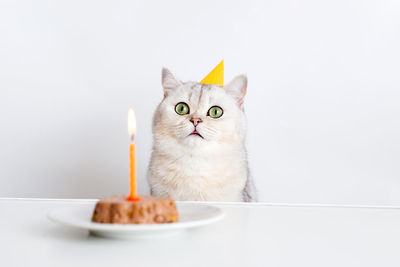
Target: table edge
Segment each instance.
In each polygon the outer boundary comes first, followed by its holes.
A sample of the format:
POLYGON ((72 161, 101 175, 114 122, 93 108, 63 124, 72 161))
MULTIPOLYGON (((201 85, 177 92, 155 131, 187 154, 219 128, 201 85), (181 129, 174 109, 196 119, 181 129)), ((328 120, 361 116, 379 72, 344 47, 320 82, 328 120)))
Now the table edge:
MULTIPOLYGON (((382 209, 400 209, 400 206, 378 205, 358 205, 336 204, 321 204, 299 203, 282 203, 260 202, 216 202, 194 201, 176 201, 182 203, 193 203, 214 205, 223 206, 243 206, 254 207, 258 206, 277 207, 311 207, 334 208, 359 208, 382 209)), ((4 197, 0 197, 0 202, 5 202, 9 201, 18 202, 23 202, 25 201, 34 202, 84 202, 93 203, 99 200, 95 199, 87 198, 89 199, 81 198, 26 198, 4 197)))

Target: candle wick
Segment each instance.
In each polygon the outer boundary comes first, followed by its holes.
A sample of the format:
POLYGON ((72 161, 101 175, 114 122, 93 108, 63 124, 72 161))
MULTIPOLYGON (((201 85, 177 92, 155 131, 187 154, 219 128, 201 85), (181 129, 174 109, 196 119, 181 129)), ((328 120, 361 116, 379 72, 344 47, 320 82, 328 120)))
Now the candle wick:
POLYGON ((131 141, 131 143, 134 143, 134 137, 133 133, 130 137, 131 141))

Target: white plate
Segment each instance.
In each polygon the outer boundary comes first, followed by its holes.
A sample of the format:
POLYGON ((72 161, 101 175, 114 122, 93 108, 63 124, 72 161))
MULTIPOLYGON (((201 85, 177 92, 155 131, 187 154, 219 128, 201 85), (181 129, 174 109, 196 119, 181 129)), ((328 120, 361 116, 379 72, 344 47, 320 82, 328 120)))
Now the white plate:
POLYGON ((99 236, 117 238, 123 238, 146 237, 164 235, 175 233, 184 229, 206 225, 217 221, 223 218, 224 213, 220 208, 203 204, 189 203, 177 203, 180 220, 176 223, 154 224, 112 224, 96 223, 91 221, 94 205, 88 205, 71 208, 65 208, 52 211, 48 214, 48 218, 53 221, 68 226, 89 230, 91 234, 99 236))

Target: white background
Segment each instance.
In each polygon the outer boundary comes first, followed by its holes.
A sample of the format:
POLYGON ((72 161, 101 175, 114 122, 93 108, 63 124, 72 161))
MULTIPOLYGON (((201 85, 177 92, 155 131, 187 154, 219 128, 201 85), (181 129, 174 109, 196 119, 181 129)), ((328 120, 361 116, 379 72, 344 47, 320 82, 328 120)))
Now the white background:
POLYGON ((248 147, 251 171, 258 187, 260 200, 271 202, 396 205, 400 203, 400 51, 400 2, 375 0, 361 1, 274 0, 266 1, 131 1, 103 1, 0 0, 0 196, 35 197, 97 197, 128 192, 128 139, 126 126, 127 110, 131 106, 135 109, 138 121, 137 147, 139 184, 140 193, 147 193, 145 176, 151 149, 151 118, 157 104, 162 98, 160 79, 161 66, 167 66, 182 80, 201 80, 221 59, 225 59, 225 82, 241 73, 247 73, 249 78, 248 94, 245 102, 248 119, 248 147))

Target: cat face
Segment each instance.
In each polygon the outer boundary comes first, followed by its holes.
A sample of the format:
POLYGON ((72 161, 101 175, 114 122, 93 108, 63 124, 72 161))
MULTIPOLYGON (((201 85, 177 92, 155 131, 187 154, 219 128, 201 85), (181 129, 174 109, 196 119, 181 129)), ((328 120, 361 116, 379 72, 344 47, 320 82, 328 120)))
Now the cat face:
POLYGON ((193 82, 181 83, 168 69, 163 69, 162 76, 162 83, 164 90, 164 99, 160 104, 155 114, 153 127, 156 135, 175 140, 180 143, 193 146, 205 144, 206 142, 217 143, 233 143, 243 139, 245 130, 245 121, 243 109, 243 99, 246 92, 247 82, 246 76, 242 75, 237 77, 230 83, 222 88, 216 85, 201 84, 193 82))

